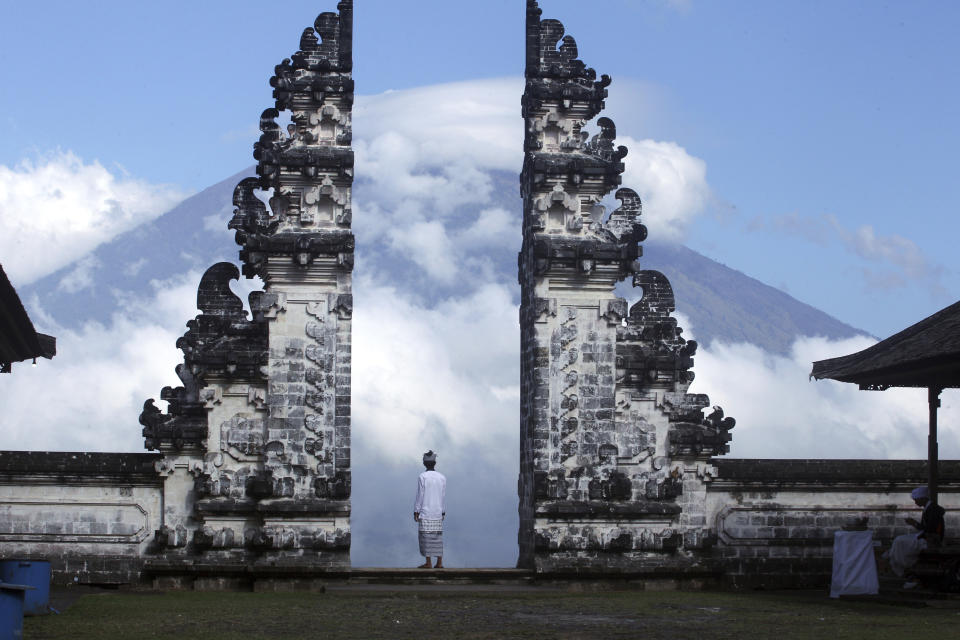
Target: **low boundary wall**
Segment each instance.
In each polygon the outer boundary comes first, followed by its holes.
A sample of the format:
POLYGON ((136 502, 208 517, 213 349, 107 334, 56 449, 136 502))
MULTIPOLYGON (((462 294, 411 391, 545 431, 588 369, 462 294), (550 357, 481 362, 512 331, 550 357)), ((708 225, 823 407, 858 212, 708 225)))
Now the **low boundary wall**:
MULTIPOLYGON (((878 551, 888 548, 895 536, 916 530, 904 522, 905 517, 919 518, 920 512, 910 497, 910 490, 927 482, 927 463, 915 460, 837 460, 712 459, 718 473, 707 485, 706 503, 707 521, 716 529, 717 541, 711 553, 723 568, 726 582, 736 587, 819 587, 829 585, 832 569, 833 534, 845 526, 852 526, 865 517, 866 528, 872 531, 878 551)), ((955 541, 960 531, 960 461, 940 461, 939 501, 946 511, 947 542, 955 541)))
MULTIPOLYGON (((833 532, 864 518, 880 549, 888 547, 894 537, 913 530, 903 519, 920 513, 908 495, 911 489, 926 482, 926 462, 909 460, 790 460, 712 458, 713 476, 704 479, 703 504, 691 505, 705 512, 704 535, 715 539, 691 557, 700 569, 696 582, 742 588, 825 587, 831 578, 833 532)), ((157 553, 154 538, 163 523, 163 476, 155 470, 161 454, 0 451, 0 559, 27 558, 50 560, 55 583, 108 584, 134 583, 150 578, 168 581, 178 574, 190 582, 202 574, 217 582, 216 576, 246 580, 252 571, 271 582, 334 579, 314 570, 303 575, 304 567, 292 567, 287 578, 274 570, 261 576, 256 565, 223 567, 225 574, 200 554, 181 567, 157 553)), ((940 461, 940 504, 945 507, 948 543, 957 543, 960 531, 960 461, 940 461)), ((678 558, 664 554, 662 571, 678 558)), ((659 575, 655 568, 646 567, 650 576, 659 575)))
POLYGON ((0 451, 0 559, 30 558, 50 560, 54 583, 107 584, 136 582, 145 557, 161 521, 162 498, 162 480, 154 470, 154 463, 162 457, 158 454, 0 451))

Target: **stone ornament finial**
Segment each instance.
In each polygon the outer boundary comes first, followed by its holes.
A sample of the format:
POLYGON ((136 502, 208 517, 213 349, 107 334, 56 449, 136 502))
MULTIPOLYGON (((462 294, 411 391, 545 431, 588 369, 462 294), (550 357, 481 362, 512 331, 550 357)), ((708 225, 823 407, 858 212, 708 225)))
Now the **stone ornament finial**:
POLYGON ((264 277, 268 262, 281 259, 287 264, 303 270, 309 269, 319 257, 333 252, 340 270, 351 271, 353 262, 351 194, 354 166, 352 143, 352 112, 354 83, 352 77, 352 1, 339 2, 339 13, 324 12, 302 33, 299 50, 276 66, 270 84, 273 88, 274 106, 264 110, 260 117, 261 136, 254 146, 257 178, 247 178, 238 185, 234 197, 235 211, 228 227, 235 229, 244 275, 264 277))

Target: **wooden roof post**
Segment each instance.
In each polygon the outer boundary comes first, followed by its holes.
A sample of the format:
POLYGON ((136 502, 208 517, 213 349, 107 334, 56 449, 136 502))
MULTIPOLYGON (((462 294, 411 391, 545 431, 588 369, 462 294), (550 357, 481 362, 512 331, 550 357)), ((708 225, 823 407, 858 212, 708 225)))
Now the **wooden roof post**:
POLYGON ((932 503, 938 503, 937 497, 938 489, 938 453, 937 430, 937 415, 940 404, 939 396, 942 391, 942 387, 930 386, 928 390, 929 414, 928 455, 929 477, 928 483, 929 499, 932 503))

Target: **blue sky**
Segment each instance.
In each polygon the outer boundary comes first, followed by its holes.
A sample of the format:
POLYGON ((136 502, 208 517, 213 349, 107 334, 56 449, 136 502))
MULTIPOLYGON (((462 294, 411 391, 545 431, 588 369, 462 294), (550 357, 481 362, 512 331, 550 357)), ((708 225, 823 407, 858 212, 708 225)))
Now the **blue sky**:
MULTIPOLYGON (((673 141, 705 162, 711 197, 700 218, 685 231, 687 244, 882 338, 956 299, 960 283, 953 262, 960 183, 953 176, 960 110, 957 32, 960 8, 951 2, 729 2, 606 0, 587 10, 574 0, 543 0, 544 15, 561 19, 577 39, 583 60, 614 79, 608 113, 630 137, 673 141)), ((257 2, 19 3, 8 8, 0 32, 4 94, 0 163, 9 167, 60 149, 144 181, 197 191, 248 165, 257 117, 270 103, 267 80, 275 63, 292 52, 300 30, 334 2, 285 2, 280 10, 257 2)), ((358 94, 368 95, 448 82, 521 75, 524 1, 488 0, 482 3, 357 1, 355 23, 355 76, 358 94)))

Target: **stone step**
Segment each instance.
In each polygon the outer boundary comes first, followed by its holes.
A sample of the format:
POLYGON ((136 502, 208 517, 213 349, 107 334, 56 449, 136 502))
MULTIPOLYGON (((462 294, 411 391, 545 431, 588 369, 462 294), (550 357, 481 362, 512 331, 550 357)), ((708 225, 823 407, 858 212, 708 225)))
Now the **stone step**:
POLYGON ((534 571, 510 568, 453 568, 449 569, 324 567, 293 563, 269 564, 225 563, 221 562, 152 560, 144 564, 144 577, 157 588, 235 589, 252 588, 269 588, 271 584, 278 588, 307 589, 318 588, 323 585, 402 585, 425 584, 464 585, 468 584, 519 585, 531 583, 534 578, 534 571))
POLYGON ((257 564, 213 562, 187 559, 175 560, 154 559, 145 564, 140 588, 212 590, 323 590, 327 588, 360 587, 367 585, 440 585, 450 587, 473 587, 496 586, 513 588, 534 586, 574 589, 640 588, 648 589, 705 588, 718 585, 719 572, 701 568, 671 571, 655 568, 643 572, 616 574, 569 572, 537 573, 531 570, 508 568, 446 568, 438 569, 363 567, 326 567, 292 563, 276 564, 257 564))
POLYGON ((454 568, 432 569, 406 568, 350 568, 347 581, 352 584, 530 584, 534 578, 534 572, 529 570, 502 568, 454 568))

